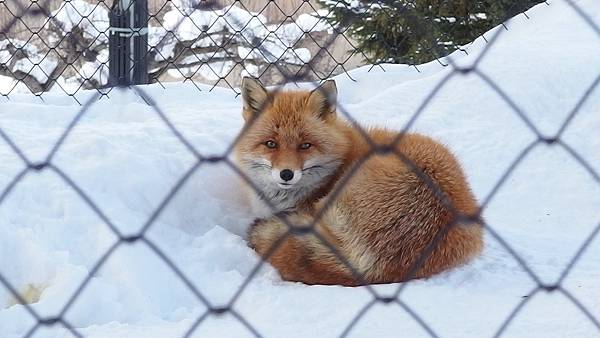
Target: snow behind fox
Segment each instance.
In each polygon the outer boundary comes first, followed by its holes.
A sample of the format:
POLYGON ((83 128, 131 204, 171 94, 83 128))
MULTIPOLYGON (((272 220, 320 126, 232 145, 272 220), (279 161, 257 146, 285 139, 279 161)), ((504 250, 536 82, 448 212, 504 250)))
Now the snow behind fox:
POLYGON ((418 134, 400 134, 382 129, 370 128, 365 136, 355 128, 337 117, 335 105, 337 94, 335 82, 329 80, 313 91, 268 92, 255 80, 246 77, 242 85, 243 113, 246 124, 237 147, 237 158, 241 168, 259 191, 254 197, 253 205, 267 204, 262 214, 268 217, 268 207, 278 215, 255 222, 250 229, 249 238, 251 246, 278 269, 284 279, 312 284, 333 284, 354 285, 395 282, 415 278, 428 277, 464 263, 479 253, 483 245, 481 227, 478 223, 478 207, 458 162, 446 148, 429 138, 418 134), (294 226, 315 226, 316 235, 288 235, 289 229, 282 217, 294 226), (323 217, 315 217, 323 210, 323 217))

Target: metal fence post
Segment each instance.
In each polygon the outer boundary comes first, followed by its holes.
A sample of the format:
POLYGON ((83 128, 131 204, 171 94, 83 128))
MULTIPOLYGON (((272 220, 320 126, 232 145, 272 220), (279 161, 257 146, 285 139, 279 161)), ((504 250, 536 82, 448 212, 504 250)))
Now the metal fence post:
POLYGON ((110 14, 109 55, 109 84, 112 86, 119 85, 142 84, 148 83, 147 62, 148 30, 147 26, 148 20, 147 0, 116 0, 113 4, 110 14))
POLYGON ((147 59, 148 51, 147 53, 148 43, 148 7, 147 0, 132 0, 136 2, 133 7, 133 12, 131 15, 134 28, 135 27, 136 31, 131 38, 133 47, 133 58, 134 62, 132 78, 132 82, 135 84, 148 84, 148 66, 147 59))

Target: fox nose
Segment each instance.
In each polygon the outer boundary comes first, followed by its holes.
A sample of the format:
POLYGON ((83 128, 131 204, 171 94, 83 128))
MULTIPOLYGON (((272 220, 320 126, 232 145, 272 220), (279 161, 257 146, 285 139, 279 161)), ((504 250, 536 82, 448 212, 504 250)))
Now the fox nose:
POLYGON ((289 181, 293 179, 294 175, 293 171, 289 169, 285 169, 280 172, 280 177, 285 181, 289 181))

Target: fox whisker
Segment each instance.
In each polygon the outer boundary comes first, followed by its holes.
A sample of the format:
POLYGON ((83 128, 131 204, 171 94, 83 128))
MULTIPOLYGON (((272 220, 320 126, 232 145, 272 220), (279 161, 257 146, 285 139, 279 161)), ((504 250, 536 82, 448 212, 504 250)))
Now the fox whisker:
POLYGON ((321 165, 316 165, 302 169, 302 172, 309 171, 315 169, 320 169, 324 167, 321 165))
POLYGON ((340 161, 338 159, 334 159, 320 164, 311 166, 306 168, 303 168, 302 171, 308 171, 314 169, 325 169, 331 166, 336 166, 338 165, 340 161))
POLYGON ((250 163, 250 165, 251 167, 256 169, 261 168, 272 169, 272 166, 262 163, 257 162, 254 162, 250 163))

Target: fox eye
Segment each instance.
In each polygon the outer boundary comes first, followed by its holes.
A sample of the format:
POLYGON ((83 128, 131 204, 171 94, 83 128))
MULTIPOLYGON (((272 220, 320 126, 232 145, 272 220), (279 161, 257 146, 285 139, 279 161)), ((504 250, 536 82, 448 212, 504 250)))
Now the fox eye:
POLYGON ((305 150, 311 148, 312 144, 310 143, 304 143, 300 144, 299 148, 303 150, 305 150))
POLYGON ((277 147, 277 143, 275 141, 269 140, 265 142, 265 144, 268 148, 273 149, 277 147))

